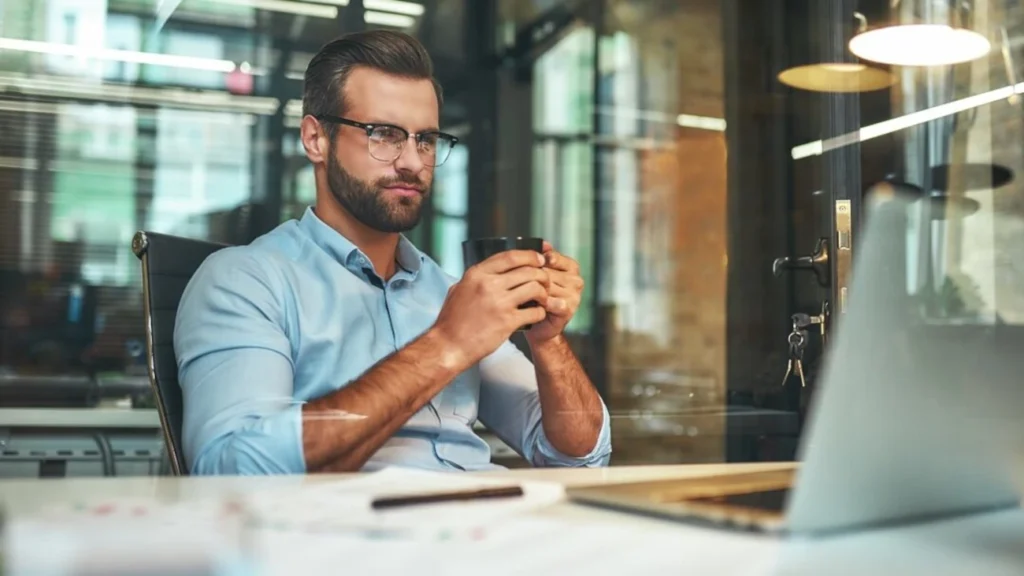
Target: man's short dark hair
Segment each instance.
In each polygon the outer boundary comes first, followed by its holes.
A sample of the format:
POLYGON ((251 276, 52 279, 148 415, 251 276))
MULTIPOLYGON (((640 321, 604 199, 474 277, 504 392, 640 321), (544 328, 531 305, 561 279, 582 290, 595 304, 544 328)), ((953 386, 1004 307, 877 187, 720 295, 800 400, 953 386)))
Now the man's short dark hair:
MULTIPOLYGON (((303 95, 303 115, 331 114, 345 116, 344 86, 348 77, 356 67, 365 67, 403 78, 414 79, 429 79, 433 84, 440 108, 443 102, 442 88, 433 76, 433 63, 425 47, 415 38, 402 32, 382 30, 372 30, 342 36, 324 45, 311 60, 306 70, 303 95)), ((332 141, 337 127, 329 122, 326 126, 332 141)))

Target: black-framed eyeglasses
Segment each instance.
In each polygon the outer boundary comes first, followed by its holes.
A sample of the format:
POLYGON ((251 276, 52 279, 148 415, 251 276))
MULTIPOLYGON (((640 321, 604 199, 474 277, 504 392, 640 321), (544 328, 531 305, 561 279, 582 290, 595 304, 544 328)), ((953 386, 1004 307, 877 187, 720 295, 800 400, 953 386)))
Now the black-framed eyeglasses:
POLYGON ((415 139, 417 150, 422 161, 426 164, 434 167, 441 166, 448 158, 452 149, 458 141, 456 137, 449 134, 434 130, 417 133, 411 133, 401 127, 389 124, 369 124, 331 115, 317 115, 317 120, 321 122, 330 122, 362 129, 366 132, 368 139, 368 149, 370 156, 381 162, 390 163, 398 159, 404 150, 406 143, 410 137, 415 139))

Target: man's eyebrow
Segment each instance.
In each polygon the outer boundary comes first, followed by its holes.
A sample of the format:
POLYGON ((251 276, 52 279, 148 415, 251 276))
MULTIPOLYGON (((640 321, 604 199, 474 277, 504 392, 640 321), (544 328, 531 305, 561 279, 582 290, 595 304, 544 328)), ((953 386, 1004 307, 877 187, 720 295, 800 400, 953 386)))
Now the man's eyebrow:
POLYGON ((391 121, 380 119, 376 119, 364 122, 365 124, 376 125, 384 125, 402 128, 412 133, 419 133, 440 132, 440 127, 435 126, 421 130, 410 130, 393 121, 391 121))
POLYGON ((382 119, 378 118, 374 118, 363 122, 369 124, 384 125, 395 126, 399 126, 398 124, 392 121, 382 119))

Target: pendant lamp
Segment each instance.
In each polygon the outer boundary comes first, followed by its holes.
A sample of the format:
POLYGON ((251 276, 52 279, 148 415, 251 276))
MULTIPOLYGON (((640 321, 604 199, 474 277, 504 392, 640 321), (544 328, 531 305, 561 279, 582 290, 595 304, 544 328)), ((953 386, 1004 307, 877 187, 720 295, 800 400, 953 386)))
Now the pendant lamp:
MULTIPOLYGON (((998 189, 1013 181, 1013 172, 1010 168, 994 163, 964 163, 957 165, 956 170, 960 173, 960 177, 966 185, 967 190, 998 189)), ((949 192, 951 188, 951 173, 955 170, 948 164, 942 164, 932 167, 932 187, 938 191, 949 192)))
POLYGON ((778 74, 778 81, 795 88, 816 92, 837 93, 855 93, 872 91, 891 87, 896 81, 896 76, 887 71, 860 63, 846 62, 810 64, 789 68, 778 74))
POLYGON ((853 20, 844 18, 842 24, 836 21, 835 9, 808 7, 808 17, 812 23, 804 36, 797 31, 789 40, 789 66, 776 75, 779 82, 788 86, 805 91, 824 93, 862 93, 890 88, 898 81, 897 76, 888 70, 869 63, 860 62, 844 50, 840 45, 833 47, 833 37, 839 35, 843 42, 851 36, 853 20))
POLYGON ((965 218, 976 213, 980 208, 980 203, 976 200, 959 195, 951 195, 943 191, 937 190, 932 193, 926 193, 921 187, 898 178, 893 175, 889 175, 883 180, 870 186, 865 192, 864 196, 870 201, 882 201, 896 197, 901 197, 907 200, 915 199, 924 200, 930 204, 929 216, 932 221, 940 221, 955 218, 965 218))
POLYGON ((859 31, 848 44, 851 53, 867 61, 898 66, 933 66, 952 65, 972 61, 988 55, 991 50, 991 43, 985 36, 971 29, 971 10, 967 3, 954 0, 894 0, 893 5, 895 24, 871 27, 864 16, 858 13, 859 31))

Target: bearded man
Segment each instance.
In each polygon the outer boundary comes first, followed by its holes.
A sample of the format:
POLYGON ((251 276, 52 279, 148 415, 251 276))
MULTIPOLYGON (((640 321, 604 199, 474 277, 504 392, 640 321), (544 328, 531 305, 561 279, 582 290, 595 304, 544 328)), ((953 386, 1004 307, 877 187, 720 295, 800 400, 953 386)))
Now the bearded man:
POLYGON ((183 450, 192 474, 268 474, 366 470, 389 466, 468 471, 493 468, 488 444, 472 430, 477 419, 535 466, 606 466, 611 453, 609 413, 561 333, 580 305, 583 286, 577 263, 545 243, 544 252, 506 251, 469 268, 461 279, 452 278, 401 234, 417 225, 429 198, 434 169, 446 160, 457 139, 439 129, 442 90, 434 78, 431 60, 423 46, 408 34, 376 30, 344 36, 324 46, 310 62, 305 75, 301 140, 315 173, 316 203, 299 220, 286 222, 250 244, 220 250, 207 259, 187 286, 177 313, 174 342, 184 403, 183 450), (532 362, 508 340, 518 328, 526 325, 532 362))

